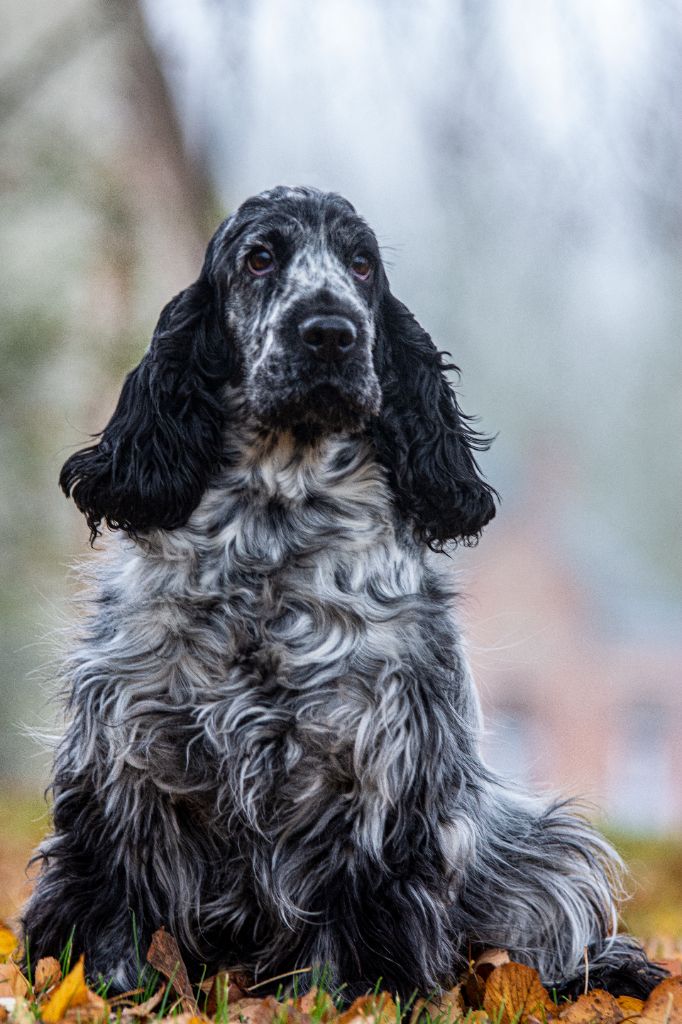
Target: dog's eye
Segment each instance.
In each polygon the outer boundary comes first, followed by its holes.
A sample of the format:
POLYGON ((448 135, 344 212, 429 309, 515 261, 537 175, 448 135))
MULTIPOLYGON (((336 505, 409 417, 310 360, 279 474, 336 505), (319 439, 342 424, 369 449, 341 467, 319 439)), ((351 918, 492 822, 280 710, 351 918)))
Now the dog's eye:
POLYGON ((263 276, 273 270, 275 265, 273 256, 268 250, 262 247, 256 247, 248 253, 246 261, 248 269, 253 276, 263 276))
POLYGON ((372 263, 369 257, 361 252, 353 256, 350 264, 350 268, 355 277, 361 280, 367 280, 372 270, 372 263))

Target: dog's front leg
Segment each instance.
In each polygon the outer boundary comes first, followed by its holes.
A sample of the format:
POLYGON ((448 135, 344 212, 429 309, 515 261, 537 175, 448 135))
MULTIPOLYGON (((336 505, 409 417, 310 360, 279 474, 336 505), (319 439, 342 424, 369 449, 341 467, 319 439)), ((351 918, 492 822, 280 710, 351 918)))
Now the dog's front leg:
POLYGON ((111 981, 111 991, 127 990, 144 982, 146 954, 153 931, 164 924, 178 939, 185 954, 192 955, 186 937, 196 935, 194 927, 199 889, 192 874, 204 859, 190 844, 171 799, 141 777, 123 777, 103 792, 87 774, 59 778, 55 786, 54 831, 41 846, 37 857, 42 863, 33 893, 24 911, 23 929, 31 962, 48 955, 58 957, 70 946, 72 960, 84 953, 87 978, 111 981))
POLYGON ((22 921, 27 960, 34 964, 43 956, 59 957, 69 948, 72 962, 83 953, 88 978, 94 981, 100 977, 112 982, 112 989, 121 991, 138 986, 144 962, 151 921, 140 895, 129 884, 115 829, 98 802, 92 782, 73 779, 71 785, 56 790, 54 831, 42 844, 36 858, 41 865, 33 892, 25 908, 22 921))

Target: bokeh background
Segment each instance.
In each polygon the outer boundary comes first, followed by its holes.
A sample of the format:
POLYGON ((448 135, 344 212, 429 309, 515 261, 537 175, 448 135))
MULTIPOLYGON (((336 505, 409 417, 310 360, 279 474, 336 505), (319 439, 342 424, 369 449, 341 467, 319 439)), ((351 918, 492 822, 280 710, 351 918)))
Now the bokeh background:
POLYGON ((461 368, 461 404, 498 438, 481 463, 504 500, 478 549, 455 554, 472 660, 488 716, 487 754, 502 771, 524 783, 585 796, 633 860, 635 896, 629 923, 668 944, 682 933, 682 344, 682 5, 672 0, 189 0, 4 0, 0 38, 0 174, 2 225, 0 260, 0 555, 4 576, 0 594, 0 914, 12 914, 20 901, 25 853, 45 827, 46 758, 24 727, 48 727, 54 717, 55 635, 72 614, 68 597, 79 585, 67 568, 87 551, 87 528, 56 488, 59 467, 109 416, 124 372, 140 358, 164 302, 198 275, 206 242, 218 221, 248 195, 278 183, 307 183, 346 194, 378 232, 395 290, 461 368))

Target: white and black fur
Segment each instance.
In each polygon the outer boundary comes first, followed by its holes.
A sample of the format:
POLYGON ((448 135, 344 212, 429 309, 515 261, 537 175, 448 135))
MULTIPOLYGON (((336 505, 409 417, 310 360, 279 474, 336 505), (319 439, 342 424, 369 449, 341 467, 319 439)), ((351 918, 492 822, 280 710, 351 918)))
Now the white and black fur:
POLYGON ((87 518, 94 539, 103 520, 114 531, 93 568, 87 616, 66 669, 69 720, 53 769, 54 832, 40 847, 41 870, 23 922, 32 958, 61 952, 71 934, 91 976, 103 975, 122 990, 138 983, 133 917, 141 949, 161 924, 175 935, 193 974, 239 963, 260 978, 320 963, 352 994, 376 984, 407 994, 449 984, 476 949, 496 945, 538 968, 544 981, 569 994, 583 987, 586 956, 590 983, 641 996, 662 976, 631 939, 613 935, 618 861, 607 843, 569 807, 528 798, 495 777, 480 759, 480 708, 452 610, 450 563, 436 553, 449 542, 473 542, 493 515, 495 493, 479 474, 474 452, 487 444, 462 414, 431 339, 390 291, 375 236, 346 200, 308 188, 277 188, 249 200, 220 227, 209 245, 201 276, 164 308, 147 354, 127 379, 115 411, 97 443, 68 459, 60 481, 87 518))

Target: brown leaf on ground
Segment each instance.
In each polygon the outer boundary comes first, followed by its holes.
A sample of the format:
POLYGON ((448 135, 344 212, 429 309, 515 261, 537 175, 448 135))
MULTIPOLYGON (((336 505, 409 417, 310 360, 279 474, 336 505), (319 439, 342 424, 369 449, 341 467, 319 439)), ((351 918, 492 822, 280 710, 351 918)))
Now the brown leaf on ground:
POLYGON ((506 963, 494 969, 487 981, 483 1003, 483 1007, 490 1018, 501 1024, 515 1024, 524 1022, 528 1017, 534 1016, 543 1021, 549 1014, 556 1015, 557 1009, 543 985, 536 971, 529 967, 516 963, 506 963))
POLYGON ((220 1005, 230 1005, 246 997, 248 993, 234 979, 230 971, 221 971, 209 980, 210 984, 206 990, 208 992, 205 1011, 208 1016, 213 1017, 220 1005))
POLYGON ((468 973, 462 982, 464 994, 467 1004, 472 1007, 477 1008, 482 1007, 485 990, 486 980, 495 968, 510 962, 507 951, 496 948, 488 948, 474 961, 470 961, 468 973))
POLYGON ((164 991, 164 986, 148 999, 142 1003, 126 1007, 122 1010, 122 1018, 127 1019, 131 1018, 136 1019, 141 1019, 151 1015, 161 1001, 164 991))
POLYGON ((84 970, 84 959, 82 955, 78 962, 58 986, 41 1009, 41 1016, 45 1024, 56 1024, 63 1019, 70 1008, 85 1006, 89 1000, 89 992, 85 981, 84 970))
POLYGON ((176 940, 162 928, 154 932, 147 956, 147 961, 160 973, 170 981, 172 986, 178 995, 183 1009, 187 1012, 198 1015, 198 1008, 190 984, 188 974, 176 940))
POLYGON ((62 972, 59 962, 53 957, 40 958, 36 966, 34 976, 34 988, 36 993, 44 993, 49 989, 60 982, 62 978, 62 972))
POLYGON ((83 1005, 73 1006, 69 1008, 64 1016, 63 1021, 66 1024, 104 1024, 110 1020, 110 1008, 105 1000, 92 991, 88 990, 88 997, 87 1002, 83 1005))
POLYGON ((506 950, 498 948, 491 948, 483 951, 480 955, 474 962, 472 968, 473 972, 484 980, 491 974, 494 969, 510 962, 510 957, 506 950))
POLYGON ((321 990, 318 987, 314 986, 307 992, 293 1001, 293 1006, 304 1014, 309 1015, 315 1014, 317 1019, 324 1024, 332 1018, 336 1016, 337 1011, 331 996, 327 991, 321 990))
POLYGON ((9 1014, 8 1010, 4 1006, 0 1005, 0 1024, 5 1024, 3 1023, 8 1020, 9 1014))
POLYGON ((10 960, 0 965, 0 997, 25 997, 30 989, 27 981, 20 971, 18 967, 13 961, 10 960))
POLYGON ((0 922, 0 957, 8 957, 15 951, 18 946, 18 940, 12 931, 2 922, 0 922))
POLYGON ((244 1024, 272 1024, 282 1015, 283 1007, 272 995, 264 998, 247 998, 240 1000, 229 1008, 229 1024, 235 1024, 240 1021, 244 1024))
POLYGON ((415 1003, 410 1020, 410 1024, 416 1024, 420 1019, 425 1022, 437 1020, 443 1024, 450 1024, 467 1014, 460 986, 459 985, 452 989, 427 999, 418 999, 415 1003))
POLYGON ((631 996, 621 995, 623 996, 618 996, 616 1000, 624 1015, 625 1018, 640 1015, 644 1005, 644 1001, 640 999, 631 996))
POLYGON ((394 1024, 397 1019, 397 1007, 391 996, 386 993, 375 995, 361 996, 354 1001, 349 1008, 336 1018, 336 1024, 394 1024))
POLYGON ((618 1024, 623 1020, 624 1014, 623 1010, 616 999, 605 990, 595 989, 582 995, 573 1003, 568 1005, 560 1012, 560 1020, 566 1024, 618 1024))
POLYGON ((682 977, 671 977, 658 984, 645 1001, 640 1020, 646 1024, 682 1024, 682 977))

